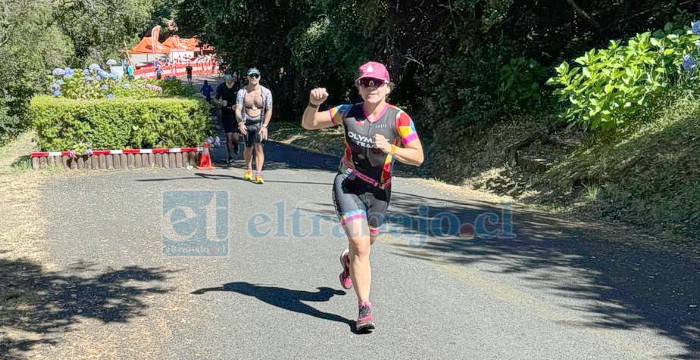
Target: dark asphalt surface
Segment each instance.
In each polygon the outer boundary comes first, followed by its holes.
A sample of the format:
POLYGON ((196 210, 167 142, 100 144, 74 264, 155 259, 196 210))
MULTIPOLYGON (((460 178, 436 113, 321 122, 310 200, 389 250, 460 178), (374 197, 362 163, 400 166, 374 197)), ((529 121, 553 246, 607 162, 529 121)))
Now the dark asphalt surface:
POLYGON ((334 214, 330 191, 337 160, 268 142, 264 186, 244 181, 242 161, 213 171, 185 170, 142 170, 111 172, 50 183, 43 188, 42 208, 50 223, 47 242, 49 255, 65 274, 85 278, 87 284, 77 296, 81 301, 55 300, 70 324, 45 354, 68 354, 65 347, 81 353, 70 332, 81 333, 81 339, 113 346, 116 358, 197 359, 284 358, 501 359, 700 359, 700 263, 683 256, 587 236, 565 221, 513 208, 511 221, 500 205, 457 197, 454 192, 419 179, 396 178, 390 211, 395 220, 372 250, 373 281, 371 298, 378 329, 370 336, 352 332, 357 313, 355 294, 340 287, 338 254, 347 246, 334 214), (168 193, 180 191, 220 192, 227 196, 226 208, 216 213, 228 226, 214 236, 228 241, 227 256, 164 256, 164 234, 205 233, 205 214, 184 195, 168 193), (171 201, 193 206, 200 224, 190 228, 163 215, 171 201), (446 224, 458 221, 465 234, 461 237, 446 224), (431 228, 438 218, 446 226, 431 228), (514 238, 497 234, 514 233, 514 238))
POLYGON ((161 343, 155 357, 178 359, 289 358, 327 358, 634 359, 673 356, 691 358, 698 355, 698 265, 677 255, 628 248, 623 244, 584 238, 553 219, 514 210, 512 227, 517 239, 482 238, 466 239, 448 234, 431 234, 419 223, 440 217, 438 213, 450 213, 468 224, 485 212, 502 213, 495 205, 453 198, 414 179, 397 179, 391 212, 413 217, 414 225, 395 227, 393 236, 385 236, 373 248, 373 301, 378 330, 372 335, 355 335, 351 328, 356 316, 355 294, 341 289, 336 278, 340 270, 338 256, 345 246, 345 239, 332 233, 337 229, 329 190, 337 160, 268 143, 269 166, 262 186, 243 181, 242 164, 209 172, 178 170, 149 170, 113 172, 49 184, 44 191, 43 206, 52 223, 48 232, 51 258, 80 275, 81 264, 91 264, 96 273, 128 268, 164 274, 164 278, 151 282, 164 293, 132 293, 132 297, 148 296, 157 305, 159 296, 177 296, 187 309, 167 311, 143 303, 140 310, 117 314, 118 318, 101 317, 100 328, 119 324, 118 331, 128 331, 131 323, 148 327, 149 311, 160 311, 170 330, 168 341, 161 343), (169 191, 219 191, 228 194, 228 255, 224 257, 176 257, 163 255, 163 194, 169 191), (257 221, 254 214, 267 214, 272 222, 256 229, 270 234, 260 237, 247 225, 257 221), (294 209, 299 209, 298 226, 294 225, 294 209), (328 216, 328 221, 314 215, 328 216))

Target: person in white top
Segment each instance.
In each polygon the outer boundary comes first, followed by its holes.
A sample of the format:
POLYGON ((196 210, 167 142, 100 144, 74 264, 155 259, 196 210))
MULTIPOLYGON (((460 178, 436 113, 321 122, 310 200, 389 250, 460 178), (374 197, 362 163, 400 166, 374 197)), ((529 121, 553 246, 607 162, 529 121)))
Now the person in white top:
POLYGON ((272 95, 270 90, 260 85, 260 71, 255 68, 250 68, 247 73, 247 77, 248 81, 247 86, 239 90, 237 95, 235 112, 238 123, 238 130, 246 138, 245 142, 244 159, 246 163, 246 168, 245 179, 254 181, 255 183, 263 184, 262 171, 264 160, 263 144, 267 139, 268 133, 267 128, 272 116, 272 95), (253 179, 252 164, 253 150, 255 150, 255 157, 256 173, 253 179))

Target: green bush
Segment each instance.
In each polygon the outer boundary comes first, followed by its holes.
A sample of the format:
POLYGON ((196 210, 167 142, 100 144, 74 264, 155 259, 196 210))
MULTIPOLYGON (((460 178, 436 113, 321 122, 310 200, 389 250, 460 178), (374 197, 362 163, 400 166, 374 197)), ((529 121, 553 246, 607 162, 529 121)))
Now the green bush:
POLYGON ((169 96, 173 97, 177 96, 182 97, 188 97, 190 98, 195 97, 199 94, 193 85, 184 83, 177 79, 168 79, 156 81, 156 85, 160 86, 163 90, 163 96, 169 96))
POLYGON ((79 143, 87 143, 92 145, 92 149, 111 149, 197 146, 209 133, 208 119, 209 107, 205 102, 196 99, 164 98, 139 99, 119 98, 108 100, 76 100, 43 96, 33 98, 30 107, 30 115, 38 136, 38 145, 44 151, 64 151, 72 148, 79 143))
POLYGON ((572 66, 566 61, 556 68, 557 75, 549 80, 548 84, 557 86, 555 92, 564 106, 563 117, 588 129, 607 129, 624 125, 633 119, 650 118, 668 90, 686 76, 683 72, 698 71, 688 65, 695 61, 690 56, 698 52, 696 43, 700 37, 685 29, 676 29, 670 23, 664 30, 653 33, 648 32, 634 36, 625 46, 613 40, 607 49, 597 51, 593 49, 575 60, 580 66, 572 66))

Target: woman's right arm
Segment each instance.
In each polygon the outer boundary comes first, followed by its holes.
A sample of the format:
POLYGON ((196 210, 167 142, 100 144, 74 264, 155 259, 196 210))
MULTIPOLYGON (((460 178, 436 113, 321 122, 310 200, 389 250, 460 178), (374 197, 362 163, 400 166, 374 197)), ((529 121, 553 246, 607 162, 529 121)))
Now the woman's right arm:
POLYGON ((328 98, 328 94, 325 88, 317 88, 310 91, 309 102, 302 117, 301 126, 305 129, 310 130, 314 130, 332 127, 336 125, 332 120, 330 113, 327 111, 318 112, 319 106, 328 98))

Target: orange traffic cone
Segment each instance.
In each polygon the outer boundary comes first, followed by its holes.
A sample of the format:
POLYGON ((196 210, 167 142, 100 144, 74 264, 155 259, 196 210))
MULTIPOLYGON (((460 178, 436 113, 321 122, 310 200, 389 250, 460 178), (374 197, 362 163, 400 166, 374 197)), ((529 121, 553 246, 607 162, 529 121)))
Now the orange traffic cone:
POLYGON ((200 164, 197 168, 199 170, 215 170, 216 168, 212 166, 211 159, 209 151, 209 146, 207 142, 203 142, 203 150, 201 155, 200 164))

